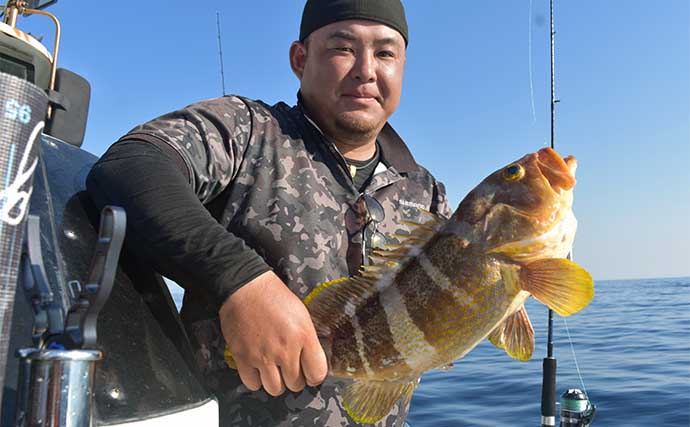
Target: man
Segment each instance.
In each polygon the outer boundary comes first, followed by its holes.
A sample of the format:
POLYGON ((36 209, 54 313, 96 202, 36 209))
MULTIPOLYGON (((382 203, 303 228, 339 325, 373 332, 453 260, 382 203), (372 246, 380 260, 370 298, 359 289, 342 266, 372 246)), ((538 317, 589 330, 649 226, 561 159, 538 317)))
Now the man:
MULTIPOLYGON (((449 213, 442 184, 416 163, 403 142, 387 122, 400 101, 408 31, 401 1, 307 0, 302 18, 300 38, 290 46, 290 67, 301 82, 297 106, 273 105, 234 96, 200 102, 137 127, 112 146, 90 173, 86 184, 97 205, 120 204, 128 211, 128 239, 131 247, 163 274, 183 285, 186 290, 181 314, 207 385, 219 398, 222 425, 253 426, 335 426, 356 424, 347 417, 340 397, 342 382, 327 377, 328 361, 302 299, 319 283, 356 273, 371 247, 394 241, 391 235, 408 231, 402 221, 423 221, 424 209, 447 217, 449 213), (222 356, 227 342, 238 369, 229 369, 222 356)), ((409 408, 396 406, 377 426, 402 425, 409 408)))

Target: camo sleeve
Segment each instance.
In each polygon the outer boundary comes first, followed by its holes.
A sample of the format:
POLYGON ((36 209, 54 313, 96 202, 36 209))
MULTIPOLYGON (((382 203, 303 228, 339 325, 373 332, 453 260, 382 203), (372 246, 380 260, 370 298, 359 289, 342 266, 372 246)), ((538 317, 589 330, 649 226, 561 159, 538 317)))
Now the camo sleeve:
POLYGON ((250 110, 243 100, 235 96, 227 96, 197 103, 165 115, 134 128, 120 140, 143 140, 157 145, 164 144, 174 149, 181 157, 184 163, 188 180, 201 202, 206 204, 219 195, 235 177, 251 136, 252 122, 250 110))
POLYGON ((205 292, 217 303, 224 301, 231 293, 262 273, 270 269, 263 259, 240 238, 230 232, 203 206, 215 198, 232 180, 238 169, 250 137, 250 116, 246 105, 237 98, 227 97, 203 102, 163 116, 137 127, 108 149, 90 171, 86 184, 88 193, 98 207, 112 204, 125 207, 128 217, 128 247, 158 271, 187 288, 205 292))

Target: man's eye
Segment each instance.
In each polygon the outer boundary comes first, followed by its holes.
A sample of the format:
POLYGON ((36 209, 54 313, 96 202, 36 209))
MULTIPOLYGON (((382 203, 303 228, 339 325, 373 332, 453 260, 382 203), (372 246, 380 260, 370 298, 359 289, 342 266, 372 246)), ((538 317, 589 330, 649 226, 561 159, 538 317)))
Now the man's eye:
POLYGON ((391 51, 381 51, 377 54, 380 56, 385 57, 395 57, 395 54, 391 51))
POLYGON ((336 47, 335 50, 342 52, 353 52, 353 49, 349 47, 336 47))

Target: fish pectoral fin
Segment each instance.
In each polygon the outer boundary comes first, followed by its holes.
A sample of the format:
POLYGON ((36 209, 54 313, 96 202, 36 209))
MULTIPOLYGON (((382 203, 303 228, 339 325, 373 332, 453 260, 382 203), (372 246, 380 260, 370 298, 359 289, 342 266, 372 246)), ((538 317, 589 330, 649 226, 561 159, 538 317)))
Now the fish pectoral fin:
POLYGON ((529 292, 538 300, 563 317, 578 312, 589 304, 594 295, 594 285, 591 275, 576 263, 565 258, 550 258, 531 262, 522 267, 520 274, 520 287, 529 292))
POLYGON ((353 420, 359 423, 371 424, 376 422, 388 414, 399 399, 403 397, 403 406, 407 406, 418 383, 417 379, 405 383, 378 381, 356 381, 346 387, 343 397, 343 403, 348 414, 353 420))
POLYGON ((524 361, 528 361, 531 357, 534 350, 534 330, 525 309, 524 305, 514 313, 508 317, 492 331, 488 338, 490 342, 500 349, 505 350, 508 355, 518 360, 524 361))

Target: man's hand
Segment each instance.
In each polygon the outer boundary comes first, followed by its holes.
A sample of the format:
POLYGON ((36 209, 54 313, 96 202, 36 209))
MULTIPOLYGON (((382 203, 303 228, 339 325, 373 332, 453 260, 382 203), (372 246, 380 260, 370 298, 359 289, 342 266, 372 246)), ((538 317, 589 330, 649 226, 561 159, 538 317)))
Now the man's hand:
POLYGON ((300 391, 305 387, 305 383, 311 386, 319 385, 326 377, 328 368, 325 354, 319 342, 310 316, 305 306, 271 270, 257 277, 239 289, 225 301, 219 312, 221 329, 235 361, 241 379, 245 386, 251 390, 256 391, 263 387, 270 395, 277 396, 284 392, 285 386, 293 391, 300 391))

